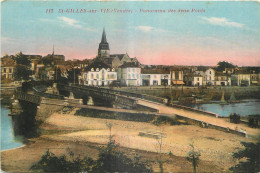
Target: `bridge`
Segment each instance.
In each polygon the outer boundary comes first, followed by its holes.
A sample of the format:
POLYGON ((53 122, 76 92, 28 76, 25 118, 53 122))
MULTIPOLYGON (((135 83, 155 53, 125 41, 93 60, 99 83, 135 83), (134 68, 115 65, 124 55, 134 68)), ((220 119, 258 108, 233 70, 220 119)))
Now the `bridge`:
MULTIPOLYGON (((66 91, 72 93, 79 96, 77 99, 83 99, 90 96, 96 98, 103 100, 103 102, 111 103, 114 108, 123 108, 137 110, 158 112, 157 113, 163 116, 174 117, 184 120, 190 124, 194 124, 203 127, 212 128, 245 136, 246 134, 244 131, 242 132, 235 130, 237 125, 229 122, 227 119, 220 118, 217 114, 209 112, 199 110, 183 106, 173 104, 167 105, 167 100, 163 98, 141 94, 133 93, 128 92, 96 87, 79 85, 68 85, 58 84, 57 87, 59 91, 66 91)), ((15 97, 18 99, 27 101, 32 102, 37 104, 41 102, 42 99, 44 104, 48 104, 48 101, 39 96, 31 95, 19 92, 15 92, 15 97)), ((251 133, 252 129, 247 127, 246 125, 242 125, 243 129, 247 129, 247 132, 251 133)), ((77 105, 77 102, 71 103, 73 102, 68 103, 67 101, 68 105, 74 106, 77 105)), ((59 102, 53 101, 52 104, 58 103, 59 102)), ((78 103, 78 105, 83 103, 78 103)))
MULTIPOLYGON (((122 91, 115 90, 103 88, 94 87, 90 86, 78 85, 66 85, 58 84, 57 88, 61 91, 68 91, 72 93, 77 97, 83 99, 88 99, 89 96, 93 97, 91 98, 102 100, 102 102, 109 103, 114 107, 133 109, 140 108, 140 103, 138 106, 137 101, 139 99, 146 99, 154 102, 165 103, 167 102, 167 100, 163 98, 156 97, 143 94, 139 94, 122 91)), ((151 110, 154 108, 150 108, 151 110)))

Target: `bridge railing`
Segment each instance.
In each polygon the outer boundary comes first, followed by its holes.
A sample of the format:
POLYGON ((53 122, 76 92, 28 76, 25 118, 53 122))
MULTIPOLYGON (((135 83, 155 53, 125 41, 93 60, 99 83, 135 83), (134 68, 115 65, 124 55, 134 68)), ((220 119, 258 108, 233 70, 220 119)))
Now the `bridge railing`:
POLYGON ((149 95, 145 94, 140 94, 131 92, 116 90, 104 88, 94 87, 95 86, 78 85, 73 85, 75 84, 71 85, 71 87, 78 87, 83 89, 85 88, 94 90, 99 91, 104 93, 115 94, 124 95, 130 97, 134 97, 142 99, 144 99, 155 102, 162 103, 167 103, 167 99, 159 97, 149 95))
POLYGON ((15 90, 14 93, 15 98, 19 100, 22 100, 38 104, 41 102, 41 97, 39 96, 34 95, 25 93, 26 92, 18 91, 20 90, 15 90))
POLYGON ((59 99, 64 100, 64 96, 60 95, 51 94, 49 93, 45 93, 35 92, 35 95, 44 97, 54 99, 59 99))
MULTIPOLYGON (((90 93, 99 96, 104 96, 104 99, 107 99, 114 100, 115 98, 111 96, 115 95, 119 95, 123 96, 136 98, 143 99, 154 102, 159 103, 165 104, 167 103, 167 99, 144 94, 140 94, 131 92, 116 90, 106 88, 94 87, 95 86, 77 85, 71 84, 70 86, 61 84, 59 84, 60 87, 64 87, 65 90, 69 90, 76 91, 76 90, 80 91, 80 90, 84 91, 84 90, 88 93, 90 93)), ((129 97, 128 99, 130 99, 129 97)))

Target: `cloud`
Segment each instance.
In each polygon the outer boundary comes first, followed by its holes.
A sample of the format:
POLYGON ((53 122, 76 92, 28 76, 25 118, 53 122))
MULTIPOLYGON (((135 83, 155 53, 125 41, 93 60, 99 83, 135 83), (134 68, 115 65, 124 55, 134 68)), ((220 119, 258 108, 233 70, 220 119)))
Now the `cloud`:
POLYGON ((139 30, 143 32, 149 32, 153 30, 153 27, 149 26, 138 26, 134 28, 137 30, 139 30))
POLYGON ((209 17, 210 18, 206 17, 201 17, 202 19, 210 24, 215 25, 224 26, 233 27, 240 28, 244 27, 244 24, 239 23, 230 21, 229 20, 225 18, 209 17))
POLYGON ((64 22, 65 22, 65 24, 72 26, 76 28, 83 28, 81 24, 80 26, 80 22, 74 19, 69 18, 65 17, 57 17, 58 19, 64 22))

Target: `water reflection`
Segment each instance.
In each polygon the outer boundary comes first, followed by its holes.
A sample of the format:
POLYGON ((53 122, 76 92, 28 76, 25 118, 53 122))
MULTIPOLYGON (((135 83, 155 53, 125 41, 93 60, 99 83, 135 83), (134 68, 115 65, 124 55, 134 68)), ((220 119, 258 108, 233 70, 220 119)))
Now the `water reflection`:
POLYGON ((221 116, 229 116, 230 113, 237 113, 241 115, 242 116, 258 114, 260 114, 260 100, 242 100, 244 101, 240 103, 224 104, 215 103, 207 104, 200 104, 186 105, 197 109, 198 109, 207 111, 219 114, 221 116))
POLYGON ((9 109, 8 109, 2 105, 1 106, 1 151, 4 150, 16 148, 22 146, 23 144, 22 142, 24 138, 22 137, 24 136, 15 136, 14 134, 12 120, 10 116, 8 116, 9 112, 9 109))

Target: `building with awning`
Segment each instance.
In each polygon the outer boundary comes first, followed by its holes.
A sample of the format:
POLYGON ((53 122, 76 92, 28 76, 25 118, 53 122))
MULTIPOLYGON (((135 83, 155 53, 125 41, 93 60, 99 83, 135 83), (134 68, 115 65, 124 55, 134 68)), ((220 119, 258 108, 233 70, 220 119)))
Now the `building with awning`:
POLYGON ((184 85, 184 82, 181 80, 172 80, 172 84, 175 85, 184 85))
POLYGON ((183 75, 184 73, 182 69, 178 68, 174 68, 172 69, 171 70, 171 80, 173 85, 182 85, 184 84, 183 79, 183 75))

